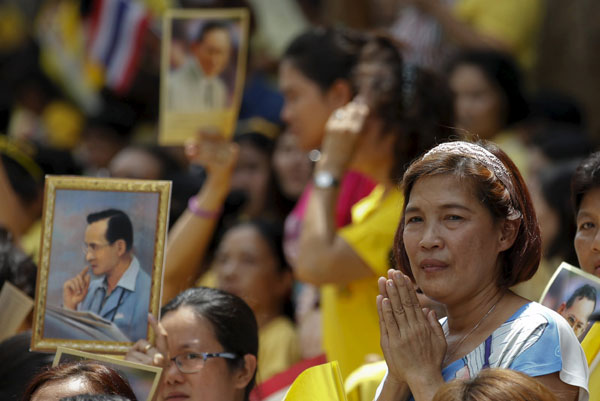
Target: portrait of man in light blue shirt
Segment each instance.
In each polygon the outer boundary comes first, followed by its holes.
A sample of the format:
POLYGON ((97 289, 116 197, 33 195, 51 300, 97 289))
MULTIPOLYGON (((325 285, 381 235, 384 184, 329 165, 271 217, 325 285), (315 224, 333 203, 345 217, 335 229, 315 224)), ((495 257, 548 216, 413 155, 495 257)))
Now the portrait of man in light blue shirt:
POLYGON ((184 112, 196 112, 220 110, 228 108, 228 88, 221 75, 226 69, 231 58, 233 47, 229 24, 222 21, 209 21, 202 28, 197 39, 190 47, 189 53, 181 66, 169 74, 168 81, 168 106, 171 111, 184 112))
POLYGON ((138 260, 133 253, 133 227, 130 219, 122 210, 108 209, 88 215, 83 247, 87 264, 80 273, 63 284, 63 307, 67 309, 92 312, 115 325, 130 341, 134 342, 147 336, 148 317, 151 285, 151 279, 147 272, 141 268, 138 260), (92 279, 91 272, 96 278, 92 279))

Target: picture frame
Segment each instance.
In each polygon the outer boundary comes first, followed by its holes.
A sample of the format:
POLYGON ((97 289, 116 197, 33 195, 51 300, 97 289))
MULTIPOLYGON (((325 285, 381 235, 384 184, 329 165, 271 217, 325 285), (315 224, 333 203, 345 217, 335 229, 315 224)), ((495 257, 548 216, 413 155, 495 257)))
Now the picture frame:
POLYGON ((130 385, 138 401, 152 401, 160 382, 162 372, 163 368, 124 360, 108 356, 95 354, 59 346, 56 351, 52 366, 55 367, 60 363, 82 361, 93 361, 107 366, 119 372, 121 376, 126 378, 130 385))
POLYGON ((192 138, 200 131, 216 132, 227 138, 231 137, 235 129, 243 92, 248 47, 249 29, 249 11, 240 7, 227 9, 172 9, 167 11, 163 18, 163 32, 161 60, 159 131, 159 144, 164 145, 182 145, 187 139, 192 138))
POLYGON ((6 280, 0 290, 0 305, 2 305, 0 312, 0 341, 6 340, 5 339, 18 333, 19 328, 29 315, 31 310, 33 309, 34 301, 33 299, 10 282, 6 280))
POLYGON ((155 336, 148 324, 148 313, 159 319, 171 185, 170 181, 135 180, 129 179, 47 176, 45 186, 41 244, 36 289, 31 349, 38 351, 53 351, 59 346, 86 351, 113 354, 124 354, 135 341, 142 338, 152 342, 155 336))
POLYGON ((540 298, 539 303, 561 314, 573 328, 580 342, 582 342, 593 323, 587 320, 591 314, 596 313, 600 311, 600 278, 599 278, 563 261, 556 270, 543 292, 540 298))

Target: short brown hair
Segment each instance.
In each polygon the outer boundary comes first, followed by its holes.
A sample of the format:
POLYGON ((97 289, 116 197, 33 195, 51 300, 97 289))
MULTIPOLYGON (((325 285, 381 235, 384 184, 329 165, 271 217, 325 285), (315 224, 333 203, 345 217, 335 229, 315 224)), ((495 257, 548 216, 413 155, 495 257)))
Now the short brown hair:
POLYGON ((36 375, 29 384, 22 398, 23 401, 29 401, 35 392, 45 385, 50 382, 66 380, 67 379, 80 377, 85 379, 92 392, 100 394, 115 395, 119 395, 127 398, 133 401, 138 401, 126 379, 113 369, 100 363, 90 362, 72 362, 70 363, 63 363, 45 370, 36 375))
POLYGON ((558 401, 556 397, 539 381, 523 373, 508 369, 499 369, 495 368, 482 370, 477 377, 467 380, 454 380, 441 386, 431 401, 503 401, 507 400, 516 401, 558 401))
POLYGON ((502 253, 503 260, 501 273, 498 278, 498 287, 507 288, 531 278, 537 270, 541 256, 541 241, 538 223, 530 196, 521 174, 510 158, 500 149, 490 142, 481 141, 476 143, 496 156, 508 170, 513 189, 509 190, 495 175, 491 170, 475 159, 468 156, 441 151, 419 159, 412 163, 404 175, 402 183, 404 194, 403 216, 396 233, 394 251, 395 259, 400 270, 409 277, 413 277, 403 239, 405 223, 404 215, 411 191, 417 180, 423 177, 447 174, 456 176, 472 184, 478 198, 497 221, 507 218, 513 208, 521 213, 521 223, 513 246, 502 253))

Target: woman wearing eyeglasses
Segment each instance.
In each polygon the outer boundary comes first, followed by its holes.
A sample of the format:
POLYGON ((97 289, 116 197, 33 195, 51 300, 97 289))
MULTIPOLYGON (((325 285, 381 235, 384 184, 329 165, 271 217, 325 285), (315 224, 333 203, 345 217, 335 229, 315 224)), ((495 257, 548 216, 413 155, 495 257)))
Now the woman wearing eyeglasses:
POLYGON ((214 289, 199 287, 189 289, 181 293, 162 308, 160 324, 151 318, 150 322, 156 334, 156 347, 142 339, 135 343, 126 356, 127 360, 163 367, 162 381, 158 392, 157 401, 193 401, 201 399, 215 401, 247 401, 255 382, 258 346, 258 332, 257 325, 253 312, 245 302, 236 296, 214 289))

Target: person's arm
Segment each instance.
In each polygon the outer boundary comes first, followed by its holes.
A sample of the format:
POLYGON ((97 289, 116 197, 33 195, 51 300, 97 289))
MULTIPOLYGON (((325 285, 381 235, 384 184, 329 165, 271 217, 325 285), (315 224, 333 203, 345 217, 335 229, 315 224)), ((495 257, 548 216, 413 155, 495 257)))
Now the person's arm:
POLYGON ((188 208, 180 217, 170 231, 166 249, 165 268, 165 275, 163 287, 163 303, 167 302, 181 291, 194 285, 201 273, 200 268, 217 223, 220 212, 225 199, 230 189, 230 180, 239 152, 237 144, 226 142, 218 136, 202 135, 199 144, 191 144, 186 147, 186 152, 192 162, 203 165, 207 171, 207 178, 199 192, 191 201, 198 215, 193 212, 188 208))
MULTIPOLYGON (((336 233, 335 214, 340 184, 325 188, 314 188, 309 199, 303 222, 297 261, 294 267, 294 272, 297 279, 314 285, 321 285, 329 283, 345 283, 375 275, 370 268, 343 238, 336 233)), ((322 149, 322 156, 315 168, 315 176, 323 172, 331 174, 339 183, 343 176, 352 157, 357 138, 361 131, 368 111, 366 106, 352 101, 344 107, 335 111, 328 121, 322 149)))
POLYGON ((476 48, 491 49, 508 52, 512 51, 511 45, 500 38, 484 33, 457 18, 452 11, 450 7, 438 0, 410 0, 422 11, 436 19, 441 26, 444 32, 459 46, 469 48, 476 48))

